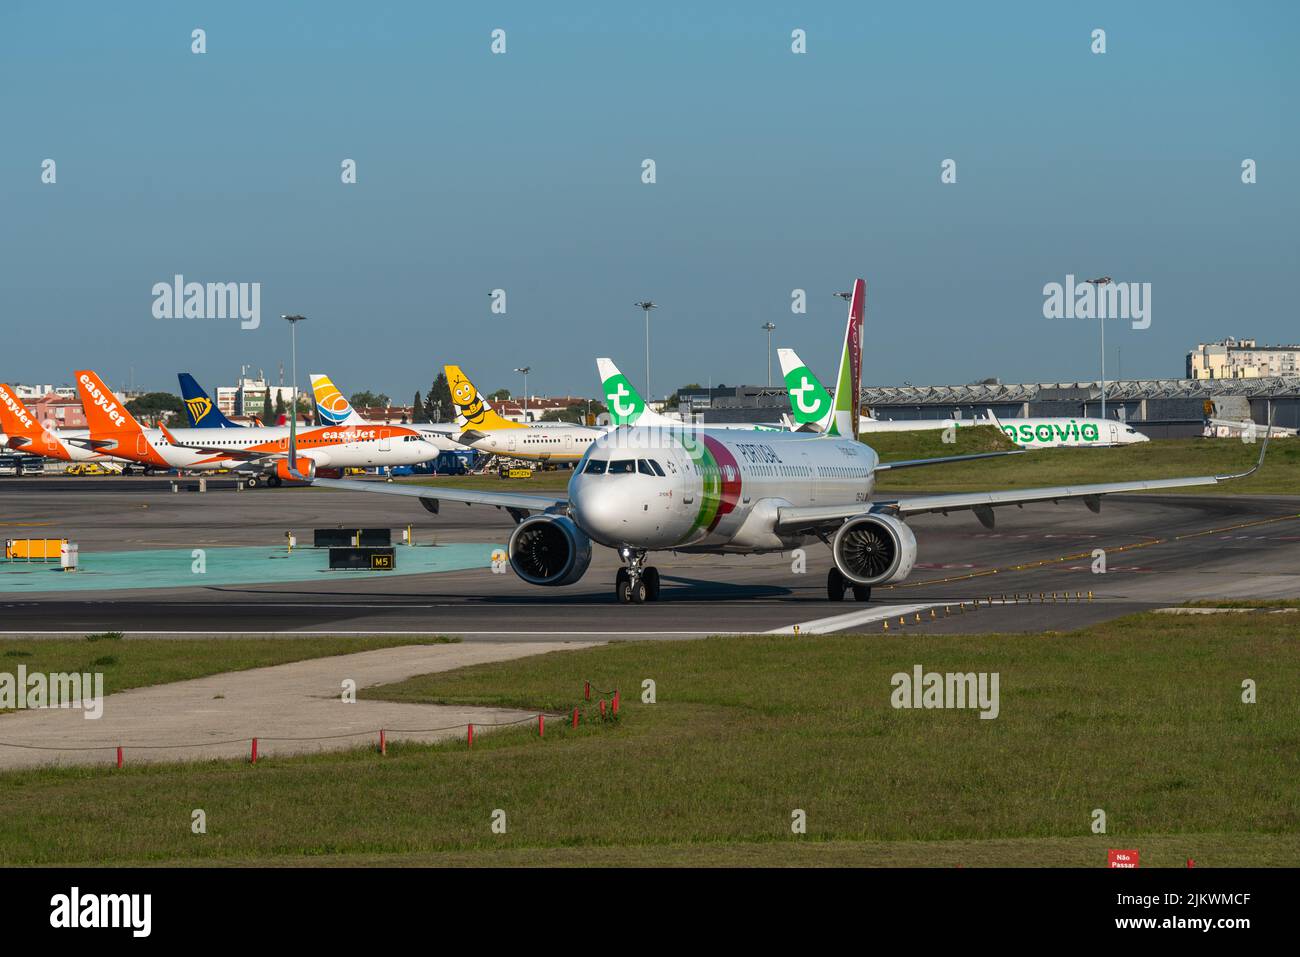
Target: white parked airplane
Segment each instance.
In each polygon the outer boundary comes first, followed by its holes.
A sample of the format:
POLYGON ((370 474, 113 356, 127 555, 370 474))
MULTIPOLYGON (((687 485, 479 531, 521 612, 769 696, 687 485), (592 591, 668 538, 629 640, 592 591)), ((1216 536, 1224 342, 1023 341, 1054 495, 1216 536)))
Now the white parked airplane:
MULTIPOLYGON (((859 417, 858 433, 954 429, 989 423, 1003 431, 1014 444, 1027 449, 1062 447, 1093 447, 1146 442, 1149 438, 1121 421, 1088 417, 1037 417, 1000 421, 992 410, 987 409, 988 420, 935 419, 931 420, 878 420, 866 417, 859 417)), ((789 395, 793 420, 797 427, 806 431, 827 431, 830 427, 830 411, 832 400, 827 390, 793 350, 782 348, 778 352, 789 395)))
POLYGON ((860 278, 854 284, 836 405, 837 434, 622 427, 596 439, 568 484, 567 497, 398 486, 340 480, 317 480, 324 487, 419 497, 428 510, 437 511, 439 500, 495 505, 509 511, 518 521, 507 546, 510 565, 521 579, 536 585, 555 586, 578 582, 590 564, 593 542, 616 550, 624 561, 614 583, 619 601, 640 603, 659 597, 659 574, 645 559, 655 551, 763 553, 786 551, 819 539, 830 547, 834 563, 827 580, 828 598, 840 601, 849 589, 858 600, 868 600, 873 586, 904 580, 917 559, 916 539, 905 521, 913 515, 969 510, 987 527, 993 527, 995 507, 1076 499, 1098 512, 1101 495, 1221 483, 1254 473, 1264 461, 1267 436, 1255 467, 1244 473, 878 499, 872 497, 877 477, 884 471, 1016 452, 883 463, 871 448, 857 441, 855 433, 865 284, 860 278))
POLYGON ((529 459, 544 462, 576 462, 582 458, 593 441, 606 432, 606 428, 564 423, 526 424, 514 422, 501 417, 458 366, 448 364, 444 368, 453 404, 457 411, 457 422, 463 429, 455 438, 465 446, 509 458, 529 459))
MULTIPOLYGON (((310 378, 318 423, 328 426, 360 427, 376 425, 359 414, 326 374, 311 374, 310 378)), ((463 451, 465 446, 454 438, 463 430, 454 424, 410 423, 403 426, 416 432, 430 445, 439 451, 463 451)))

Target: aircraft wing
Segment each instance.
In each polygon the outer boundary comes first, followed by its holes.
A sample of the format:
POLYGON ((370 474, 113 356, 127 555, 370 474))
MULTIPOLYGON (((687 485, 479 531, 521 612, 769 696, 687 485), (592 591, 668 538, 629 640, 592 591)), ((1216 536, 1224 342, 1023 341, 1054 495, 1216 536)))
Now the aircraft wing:
POLYGON ((119 443, 115 440, 95 439, 87 437, 62 437, 62 440, 67 444, 93 451, 112 446, 117 447, 119 443))
POLYGON ((1252 475, 1262 466, 1267 451, 1268 439, 1266 434, 1257 463, 1245 472, 1228 474, 1020 489, 1003 491, 938 494, 840 505, 783 507, 778 510, 777 530, 784 532, 815 532, 836 529, 844 520, 868 512, 883 512, 902 516, 968 510, 973 511, 982 524, 991 529, 994 525, 994 507, 1080 499, 1094 512, 1100 511, 1100 499, 1103 495, 1218 484, 1252 475))
POLYGON ((567 498, 521 493, 482 491, 435 486, 423 486, 343 479, 328 479, 316 478, 310 481, 313 486, 340 490, 397 495, 421 499, 431 504, 424 506, 433 512, 438 512, 438 503, 445 500, 469 505, 480 504, 507 509, 513 515, 520 513, 544 512, 549 509, 564 508, 568 503, 567 498))
POLYGON ((1028 450, 1020 449, 967 454, 955 456, 937 457, 879 463, 876 467, 875 471, 885 471, 979 459, 1023 454, 1028 450))

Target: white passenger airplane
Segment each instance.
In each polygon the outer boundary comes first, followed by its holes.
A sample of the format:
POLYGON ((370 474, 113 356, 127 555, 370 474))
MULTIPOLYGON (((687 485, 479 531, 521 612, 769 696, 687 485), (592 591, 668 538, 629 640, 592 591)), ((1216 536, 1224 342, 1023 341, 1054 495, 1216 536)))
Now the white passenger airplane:
POLYGON ((994 491, 872 499, 877 476, 888 470, 1023 451, 884 463, 856 437, 865 282, 855 281, 834 412, 837 434, 621 427, 595 440, 570 481, 566 497, 388 485, 342 480, 318 480, 316 484, 331 488, 413 496, 435 513, 441 500, 493 505, 508 510, 518 522, 508 542, 508 560, 519 578, 536 585, 555 586, 578 582, 590 564, 593 542, 617 550, 624 563, 614 581, 619 601, 639 603, 658 598, 660 576, 645 560, 654 551, 763 553, 787 551, 818 539, 830 547, 834 565, 827 578, 827 598, 840 601, 849 589, 857 600, 868 600, 873 586, 905 580, 917 559, 916 539, 905 520, 914 515, 969 510, 987 527, 993 527, 995 507, 1079 499, 1095 513, 1103 495, 1220 483, 1252 474, 1262 465, 1268 442, 1266 435, 1257 465, 1244 473, 994 491))
MULTIPOLYGON (((1003 431, 1014 444, 1026 449, 1065 447, 1096 447, 1147 442, 1149 438, 1124 422, 1090 417, 1040 417, 999 420, 992 409, 987 409, 987 419, 881 420, 860 416, 858 427, 860 433, 954 429, 976 425, 992 425, 1003 431)), ((803 431, 828 431, 833 400, 823 385, 792 349, 782 348, 778 352, 789 395, 793 422, 803 431)))
MULTIPOLYGON (((326 374, 311 374, 310 378, 318 423, 328 426, 359 427, 375 425, 355 410, 347 399, 326 374)), ((454 438, 462 432, 461 428, 451 423, 408 423, 404 427, 415 431, 429 444, 439 451, 464 451, 465 445, 454 438)))
POLYGON ((594 427, 569 423, 518 423, 505 419, 496 412, 488 401, 457 365, 447 364, 444 369, 453 403, 457 411, 457 422, 463 429, 456 437, 457 441, 473 449, 506 457, 558 463, 576 462, 582 458, 593 441, 608 430, 603 427, 594 427))

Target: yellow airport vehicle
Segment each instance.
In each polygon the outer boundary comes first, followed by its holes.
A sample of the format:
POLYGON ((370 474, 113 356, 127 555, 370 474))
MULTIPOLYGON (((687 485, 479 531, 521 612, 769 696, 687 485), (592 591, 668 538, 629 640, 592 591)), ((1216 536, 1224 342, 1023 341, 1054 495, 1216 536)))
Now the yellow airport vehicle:
POLYGON ((65 469, 65 474, 74 475, 106 475, 115 474, 113 471, 98 463, 91 462, 89 463, 78 463, 70 465, 65 469))

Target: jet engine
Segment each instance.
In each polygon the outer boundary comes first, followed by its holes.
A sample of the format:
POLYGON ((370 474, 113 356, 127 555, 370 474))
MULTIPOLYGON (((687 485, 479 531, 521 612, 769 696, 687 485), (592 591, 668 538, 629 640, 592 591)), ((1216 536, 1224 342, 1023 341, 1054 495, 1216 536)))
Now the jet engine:
MULTIPOLYGON (((310 458, 298 457, 293 466, 306 480, 311 480, 316 476, 315 460, 310 458)), ((277 459, 275 465, 275 474, 281 481, 303 481, 290 473, 290 462, 286 459, 277 459)))
POLYGON ((591 541, 572 520, 564 516, 543 514, 527 518, 516 526, 508 542, 508 554, 511 565, 518 576, 533 585, 557 586, 575 583, 584 575, 591 561, 591 541))
POLYGON ((838 529, 831 543, 833 560, 839 570, 850 583, 868 586, 895 582, 906 578, 912 570, 917 556, 916 540, 910 528, 901 520, 891 515, 880 513, 868 513, 848 520, 838 529))

